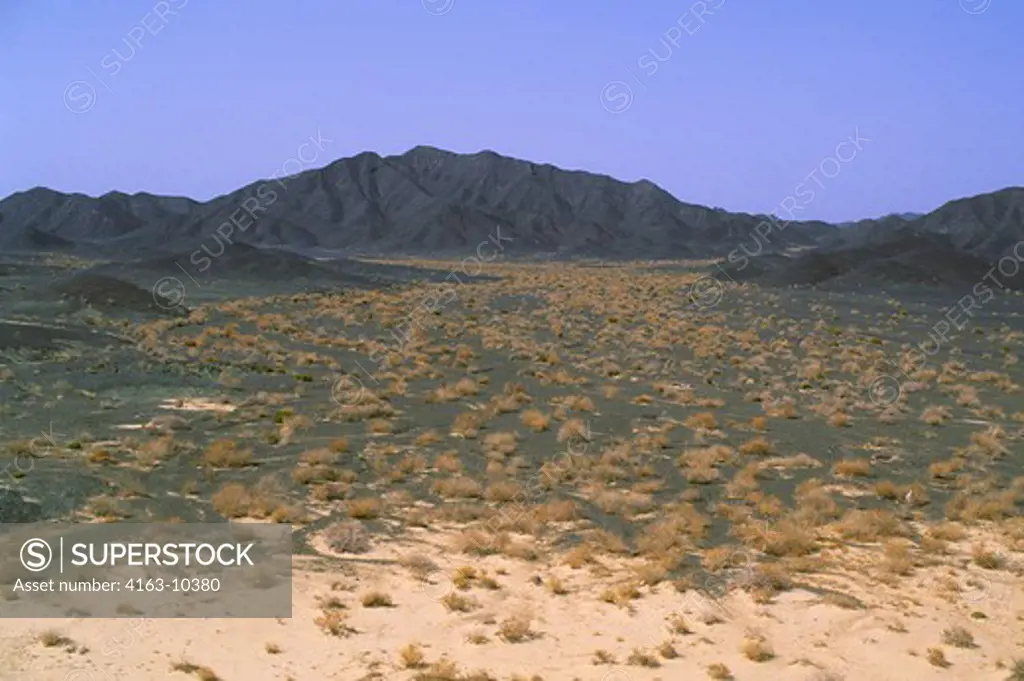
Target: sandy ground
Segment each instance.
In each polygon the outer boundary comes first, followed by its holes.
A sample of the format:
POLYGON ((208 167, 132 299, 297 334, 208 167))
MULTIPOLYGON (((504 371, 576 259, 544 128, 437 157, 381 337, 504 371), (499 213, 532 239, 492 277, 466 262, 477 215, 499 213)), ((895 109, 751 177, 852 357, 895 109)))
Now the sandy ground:
MULTIPOLYGON (((630 573, 626 565, 603 561, 608 570, 569 567, 556 557, 529 562, 498 556, 472 557, 455 554, 445 533, 413 529, 400 539, 379 543, 368 553, 343 557, 326 571, 318 559, 296 559, 291 620, 190 620, 128 619, 4 620, 0 635, 0 679, 60 681, 189 679, 189 673, 172 669, 182 661, 209 669, 190 672, 197 678, 234 680, 411 679, 428 670, 405 669, 400 652, 408 644, 420 645, 426 666, 447 657, 464 674, 483 669, 491 675, 469 678, 629 681, 709 678, 709 665, 725 664, 736 679, 858 680, 1007 679, 1012 660, 1024 657, 1024 582, 1016 560, 1004 569, 983 570, 969 562, 969 542, 943 566, 921 568, 889 585, 870 577, 879 552, 871 547, 837 547, 849 569, 812 576, 813 585, 784 592, 768 605, 760 605, 739 589, 716 601, 694 590, 679 592, 671 582, 641 588, 641 596, 624 607, 602 601, 598 595, 630 573), (313 622, 321 614, 324 597, 341 601, 346 625, 355 631, 345 636, 330 635, 313 622), (499 633, 502 622, 513 617, 528 618, 532 634, 521 642, 505 641, 499 633), (770 644, 775 657, 760 663, 741 654, 743 640, 758 635, 770 644), (466 590, 456 587, 451 577, 465 565, 498 581, 494 589, 472 580, 466 590), (975 647, 962 648, 942 643, 943 631, 958 624, 973 634, 975 647), (449 612, 441 600, 451 592, 474 598, 479 607, 467 613, 449 612), (391 596, 393 607, 363 607, 362 597, 373 590, 391 596), (858 598, 865 606, 851 609, 821 596, 831 590, 858 598), (651 652, 660 666, 647 668, 628 661, 637 649, 651 652), (558 596, 536 579, 559 576, 569 592, 558 596), (47 630, 57 631, 71 643, 45 647, 39 637, 47 630), (411 556, 428 557, 437 568, 424 567, 416 577, 408 566, 411 556), (929 648, 941 647, 949 666, 939 667, 927 661, 929 648), (692 633, 675 633, 669 623, 674 614, 683 615, 692 633), (679 656, 665 660, 656 649, 669 641, 679 656), (594 664, 597 650, 607 651, 614 662, 594 664)), ((425 679, 466 678, 439 674, 425 679)))

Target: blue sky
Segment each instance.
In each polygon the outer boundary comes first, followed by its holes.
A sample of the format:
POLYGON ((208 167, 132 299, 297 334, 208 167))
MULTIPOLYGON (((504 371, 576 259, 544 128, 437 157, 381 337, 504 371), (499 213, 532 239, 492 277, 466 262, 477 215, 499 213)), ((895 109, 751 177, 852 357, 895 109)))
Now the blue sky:
POLYGON ((624 180, 651 179, 684 201, 750 212, 770 211, 818 168, 816 198, 801 216, 840 221, 900 211, 929 211, 948 200, 1024 183, 1024 56, 1019 49, 1024 3, 1008 0, 736 0, 618 2, 610 0, 315 0, 223 2, 204 0, 4 0, 0 7, 0 183, 0 196, 39 185, 97 195, 116 189, 209 198, 275 173, 311 135, 330 140, 306 155, 313 167, 367 150, 394 155, 420 143, 467 153, 487 149, 522 158, 608 174, 624 180), (838 164, 836 146, 857 134, 868 142, 844 147, 838 164))

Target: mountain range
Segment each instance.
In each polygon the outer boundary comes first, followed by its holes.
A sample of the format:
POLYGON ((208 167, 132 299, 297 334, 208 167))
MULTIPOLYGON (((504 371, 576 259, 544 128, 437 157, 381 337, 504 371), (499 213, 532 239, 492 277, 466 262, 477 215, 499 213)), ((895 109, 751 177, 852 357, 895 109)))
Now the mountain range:
MULTIPOLYGON (((119 260, 194 252, 204 246, 215 254, 225 239, 254 246, 284 248, 307 254, 323 251, 369 255, 416 255, 469 254, 499 231, 507 241, 506 254, 516 256, 623 258, 723 258, 745 243, 755 245, 755 230, 768 216, 730 212, 682 202, 650 181, 625 182, 603 175, 510 158, 490 151, 464 155, 420 145, 401 155, 385 156, 367 152, 285 178, 259 181, 205 202, 179 197, 112 192, 97 198, 36 187, 0 200, 0 249, 5 253, 20 251, 65 251, 119 260)), ((945 248, 981 259, 998 258, 1024 237, 1024 188, 1015 187, 949 202, 927 214, 899 214, 838 225, 817 221, 794 221, 759 244, 757 255, 782 254, 795 248, 824 251, 883 250, 889 241, 905 249, 915 234, 927 239, 928 249, 945 248)))

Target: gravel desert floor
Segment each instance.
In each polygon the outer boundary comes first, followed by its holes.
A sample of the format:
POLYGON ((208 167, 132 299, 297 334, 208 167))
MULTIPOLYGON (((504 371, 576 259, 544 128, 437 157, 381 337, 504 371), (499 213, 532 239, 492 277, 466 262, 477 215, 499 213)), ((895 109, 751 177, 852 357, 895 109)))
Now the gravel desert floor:
POLYGON ((1021 296, 1001 292, 951 326, 948 313, 968 291, 766 289, 719 280, 706 263, 482 263, 413 261, 360 263, 375 279, 366 286, 231 279, 229 271, 191 291, 140 271, 89 277, 58 290, 49 283, 94 265, 66 259, 19 263, 0 276, 0 464, 5 470, 0 516, 4 522, 253 522, 291 524, 295 546, 292 618, 274 620, 98 619, 6 620, 0 632, 0 678, 62 681, 102 679, 485 679, 639 681, 659 679, 1024 679, 1024 500, 1021 296))

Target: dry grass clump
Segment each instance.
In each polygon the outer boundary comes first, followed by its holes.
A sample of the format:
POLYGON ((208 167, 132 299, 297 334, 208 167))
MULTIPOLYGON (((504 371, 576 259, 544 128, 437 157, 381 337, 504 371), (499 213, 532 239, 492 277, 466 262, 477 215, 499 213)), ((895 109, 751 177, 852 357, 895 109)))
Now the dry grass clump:
POLYGON ((447 658, 444 658, 432 663, 425 669, 413 677, 413 681, 458 681, 462 678, 461 673, 456 663, 447 658))
POLYGON ((460 396, 464 397, 477 395, 480 391, 480 387, 474 379, 468 377, 464 377, 458 381, 454 387, 455 392, 460 396))
POLYGON ((773 453, 774 449, 771 443, 761 436, 757 436, 739 446, 739 452, 744 455, 769 455, 773 453))
POLYGON ((416 644, 410 643, 402 648, 399 652, 399 659, 404 669, 421 669, 426 667, 426 660, 422 648, 416 644))
POLYGON ((1012 488, 1007 490, 986 492, 973 492, 969 490, 961 490, 946 504, 945 512, 947 520, 958 520, 966 522, 989 521, 999 521, 1018 515, 1017 506, 1018 491, 1012 488))
POLYGON ((221 677, 211 668, 206 666, 197 665, 184 660, 172 663, 171 670, 193 675, 201 681, 222 681, 221 677))
POLYGON ((957 625, 946 629, 942 633, 942 639, 943 643, 959 648, 972 648, 977 647, 972 633, 965 628, 957 625))
POLYGON ((321 614, 314 619, 314 623, 327 634, 341 638, 345 638, 357 632, 354 628, 349 625, 347 615, 342 608, 331 607, 323 610, 321 614))
POLYGON ((334 524, 324 530, 323 537, 329 549, 339 553, 352 553, 359 554, 368 552, 371 547, 369 536, 361 523, 357 521, 343 521, 334 524))
POLYGON ((952 417, 950 410, 946 407, 942 406, 928 406, 922 413, 920 419, 925 423, 932 426, 937 426, 941 425, 947 421, 952 417))
POLYGON ((774 658, 775 654, 773 648, 763 636, 747 636, 741 643, 740 648, 740 652, 748 659, 755 662, 765 662, 774 658))
POLYGON ((927 532, 929 536, 935 539, 944 541, 957 542, 967 538, 967 532, 961 525, 951 522, 944 522, 929 527, 927 532))
POLYGON ((1004 565, 1005 561, 1001 553, 997 550, 990 550, 984 543, 977 543, 972 548, 972 561, 977 565, 985 569, 999 569, 1004 565))
POLYGON ((508 534, 491 532, 475 528, 468 528, 456 537, 454 542, 456 550, 465 554, 481 556, 493 555, 505 550, 511 542, 508 534))
POLYGON ((551 575, 546 581, 546 585, 549 591, 554 595, 565 595, 569 593, 569 590, 561 578, 556 575, 551 575))
POLYGON ((510 480, 504 480, 493 483, 486 488, 484 496, 489 501, 501 503, 507 503, 524 496, 524 491, 522 485, 517 482, 510 480))
POLYGON ((1002 443, 1005 433, 1002 429, 997 426, 990 428, 983 432, 975 432, 970 436, 972 450, 991 457, 1000 457, 1009 453, 1009 449, 1002 443))
POLYGON ((284 507, 282 501, 283 497, 279 483, 271 477, 264 477, 250 488, 238 483, 230 483, 224 486, 212 496, 211 501, 215 510, 226 518, 234 518, 247 517, 261 519, 270 517, 277 509, 284 507))
POLYGON ((678 651, 674 646, 671 641, 665 641, 658 646, 658 652, 661 657, 665 659, 675 659, 681 656, 678 651))
POLYGON ((913 571, 914 563, 912 556, 908 547, 905 543, 893 540, 885 541, 883 548, 884 560, 882 566, 883 570, 887 573, 893 575, 904 576, 908 575, 913 571))
POLYGON ((213 468, 238 468, 247 466, 251 463, 252 455, 251 449, 240 448, 236 442, 229 439, 220 439, 213 442, 208 446, 203 455, 203 464, 213 468))
POLYGON ((829 416, 828 421, 829 425, 836 427, 849 427, 852 423, 849 415, 841 411, 836 411, 829 416))
POLYGON ((771 404, 765 403, 764 408, 767 416, 774 418, 780 418, 794 420, 799 418, 799 414, 795 404, 792 398, 785 398, 771 404))
POLYGON ((602 601, 622 607, 627 606, 633 600, 643 597, 636 583, 632 581, 627 581, 606 589, 601 593, 600 598, 602 601))
POLYGON ((479 602, 471 596, 464 595, 453 591, 445 595, 440 601, 449 612, 456 612, 467 613, 479 608, 479 602))
POLYGON ((693 631, 686 619, 681 615, 677 613, 672 613, 667 620, 669 630, 674 634, 685 635, 693 634, 693 631))
POLYGON ((938 647, 932 647, 927 650, 927 659, 930 664, 942 668, 947 668, 951 666, 951 664, 946 657, 944 651, 938 647))
POLYGON ((928 470, 931 477, 942 480, 946 480, 954 478, 956 473, 962 470, 964 465, 963 459, 959 457, 954 457, 947 460, 934 462, 930 464, 928 470))
POLYGON ((73 643, 72 640, 55 629, 47 629, 40 633, 38 637, 39 642, 45 647, 67 646, 73 643))
POLYGON ((708 431, 715 430, 718 426, 718 421, 716 415, 710 412, 700 412, 691 415, 684 420, 683 425, 692 430, 704 430, 708 431))
POLYGON ((444 438, 434 429, 430 429, 419 434, 414 440, 414 445, 421 447, 426 447, 441 441, 444 438))
POLYGON ((581 420, 573 418, 565 421, 559 429, 556 438, 559 443, 576 442, 589 442, 591 438, 591 431, 588 425, 581 420))
POLYGON ((837 477, 851 478, 856 477, 869 477, 872 473, 870 459, 845 459, 836 463, 832 470, 833 474, 837 477))
POLYGON ((379 498, 371 497, 348 500, 345 504, 345 509, 348 516, 354 519, 374 519, 380 516, 383 509, 383 505, 379 498))
POLYGON ((450 431, 453 436, 468 439, 473 439, 478 435, 480 426, 483 424, 484 416, 479 412, 471 411, 458 414, 453 421, 450 431))
POLYGON ((651 668, 659 668, 661 664, 656 655, 648 651, 638 648, 631 651, 626 661, 629 666, 637 666, 651 668))
POLYGON ((511 616, 503 620, 499 625, 498 634, 501 639, 509 643, 519 643, 536 637, 537 634, 531 628, 530 618, 522 614, 511 616))
POLYGON ((550 421, 550 417, 535 409, 529 409, 521 413, 520 420, 523 425, 535 432, 543 432, 549 428, 550 421))
POLYGON ((516 451, 518 444, 518 436, 513 432, 495 432, 487 435, 483 441, 483 446, 488 455, 500 459, 511 455, 516 451))
POLYGON ((784 518, 777 522, 763 528, 755 526, 749 528, 741 527, 737 528, 737 532, 745 542, 751 543, 768 555, 774 557, 798 557, 808 555, 814 551, 817 543, 817 533, 812 526, 796 517, 784 518))
POLYGON ((315 448, 317 449, 308 450, 300 455, 300 461, 311 467, 324 466, 329 466, 337 462, 337 453, 328 448, 315 448))
POLYGON ((875 542, 887 537, 895 537, 908 536, 909 532, 904 523, 894 514, 890 511, 878 509, 863 510, 859 509, 850 509, 837 524, 837 528, 844 538, 860 541, 868 541, 875 542))
POLYGON ((394 601, 390 595, 380 591, 370 591, 361 597, 361 602, 363 606, 368 608, 387 607, 394 607, 394 601))
POLYGON ((433 486, 433 491, 441 497, 450 498, 461 498, 466 499, 483 497, 483 488, 479 483, 471 478, 459 475, 455 477, 436 480, 433 486))
POLYGON ((459 460, 458 453, 454 452, 445 452, 436 456, 434 462, 434 468, 438 471, 452 474, 461 472, 462 468, 461 460, 459 460))
POLYGON ((730 669, 725 664, 719 663, 714 663, 708 666, 707 671, 709 678, 719 681, 731 681, 734 677, 730 669))
POLYGON ((561 522, 570 522, 576 520, 578 516, 578 508, 575 501, 568 499, 561 500, 552 500, 535 507, 533 513, 535 520, 540 523, 561 522))

